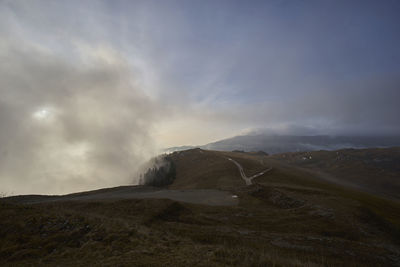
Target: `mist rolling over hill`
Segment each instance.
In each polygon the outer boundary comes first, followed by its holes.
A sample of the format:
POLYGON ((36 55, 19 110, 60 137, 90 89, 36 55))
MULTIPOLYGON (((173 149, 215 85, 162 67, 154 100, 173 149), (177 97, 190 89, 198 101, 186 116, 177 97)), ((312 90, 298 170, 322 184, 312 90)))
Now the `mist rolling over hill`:
POLYGON ((248 3, 241 1, 186 1, 180 0, 152 1, 75 1, 49 3, 41 0, 30 2, 15 0, 0 2, 0 172, 1 191, 10 194, 62 194, 130 183, 138 171, 137 167, 166 147, 210 144, 204 148, 223 150, 265 150, 269 153, 293 151, 381 146, 372 140, 316 138, 300 137, 307 135, 357 136, 400 136, 399 43, 398 30, 400 6, 396 1, 322 1, 257 1, 248 3), (263 127, 290 137, 237 137, 230 141, 208 143, 263 127))
POLYGON ((309 266, 400 266, 400 48, 400 0, 270 1, 216 0, 58 0, 0 0, 0 266, 309 266))

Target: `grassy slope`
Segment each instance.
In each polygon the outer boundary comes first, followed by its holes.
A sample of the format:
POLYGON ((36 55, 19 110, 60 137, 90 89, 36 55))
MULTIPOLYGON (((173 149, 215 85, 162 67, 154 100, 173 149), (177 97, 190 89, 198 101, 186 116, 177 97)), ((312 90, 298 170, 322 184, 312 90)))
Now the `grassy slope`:
POLYGON ((356 184, 369 191, 394 198, 400 199, 400 147, 395 148, 375 149, 346 149, 335 151, 320 151, 306 152, 286 153, 272 156, 273 158, 282 162, 290 164, 292 166, 296 166, 329 174, 343 182, 356 184))
POLYGON ((400 207, 396 202, 321 181, 308 172, 270 157, 246 153, 191 150, 173 154, 177 169, 177 179, 170 187, 175 189, 216 188, 228 189, 239 196, 240 204, 234 207, 214 207, 174 202, 169 200, 132 200, 99 202, 71 202, 40 204, 28 206, 0 203, 0 265, 52 265, 165 266, 224 266, 228 265, 257 266, 393 266, 400 262, 399 243, 400 207), (267 166, 273 166, 273 171, 256 179, 257 184, 245 188, 236 166, 225 158, 230 157, 242 164, 247 176, 262 170, 267 166))
POLYGON ((254 157, 246 153, 225 152, 202 150, 196 149, 185 151, 172 153, 172 158, 176 164, 177 176, 174 182, 170 187, 172 189, 212 189, 216 188, 225 189, 231 189, 243 186, 244 182, 241 177, 237 167, 227 159, 230 158, 240 161, 246 172, 247 176, 252 175, 265 169, 265 167, 259 161, 258 157, 254 157))

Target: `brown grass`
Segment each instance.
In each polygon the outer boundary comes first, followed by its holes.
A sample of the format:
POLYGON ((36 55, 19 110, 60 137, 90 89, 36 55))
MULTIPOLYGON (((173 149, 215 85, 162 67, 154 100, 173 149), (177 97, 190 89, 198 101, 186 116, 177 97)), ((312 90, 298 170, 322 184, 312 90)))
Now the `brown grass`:
POLYGON ((191 150, 184 152, 183 157, 176 153, 177 179, 171 188, 224 188, 239 196, 240 202, 238 206, 226 207, 195 205, 168 200, 146 199, 87 202, 59 202, 38 204, 27 206, 0 202, 0 265, 5 266, 94 266, 318 266, 394 266, 399 260, 398 229, 400 212, 399 203, 319 180, 309 173, 262 155, 224 152, 191 150), (240 177, 236 166, 227 160, 228 156, 240 162, 249 174, 270 165, 274 171, 256 179, 258 184, 246 187, 240 177))

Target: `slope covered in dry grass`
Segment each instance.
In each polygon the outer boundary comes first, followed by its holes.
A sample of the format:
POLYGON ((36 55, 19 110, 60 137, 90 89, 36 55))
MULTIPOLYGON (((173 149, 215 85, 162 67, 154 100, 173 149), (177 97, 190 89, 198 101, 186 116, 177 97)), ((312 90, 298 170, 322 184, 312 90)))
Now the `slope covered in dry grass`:
POLYGON ((287 164, 318 172, 322 176, 340 183, 357 186, 361 189, 371 192, 394 198, 400 199, 400 147, 392 148, 356 149, 346 149, 335 151, 321 151, 305 152, 287 153, 275 155, 271 157, 287 164))
POLYGON ((171 154, 176 166, 176 180, 169 187, 174 190, 189 189, 223 189, 238 197, 238 204, 234 206, 212 206, 193 204, 165 199, 140 199, 80 201, 60 201, 27 205, 4 199, 0 204, 0 264, 5 266, 42 265, 81 266, 85 265, 116 266, 332 266, 398 266, 400 261, 400 206, 398 202, 324 181, 307 171, 268 156, 252 153, 207 151, 195 149, 171 154), (234 159, 242 165, 246 174, 256 173, 268 166, 273 168, 271 172, 257 178, 254 185, 245 186, 237 168, 227 157, 234 159))

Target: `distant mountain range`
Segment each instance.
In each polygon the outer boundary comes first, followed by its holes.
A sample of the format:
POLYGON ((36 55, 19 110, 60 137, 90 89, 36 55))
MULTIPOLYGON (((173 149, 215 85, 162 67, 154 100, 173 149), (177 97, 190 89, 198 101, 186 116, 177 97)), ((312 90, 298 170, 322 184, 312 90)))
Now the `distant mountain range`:
POLYGON ((168 152, 179 151, 197 147, 204 149, 211 150, 229 151, 238 150, 247 152, 252 151, 259 151, 261 150, 270 154, 273 154, 289 152, 312 151, 323 150, 335 150, 347 148, 380 148, 400 146, 400 136, 330 136, 326 135, 308 136, 277 135, 258 134, 260 135, 248 135, 238 136, 199 146, 184 146, 167 148, 163 151, 168 152))

